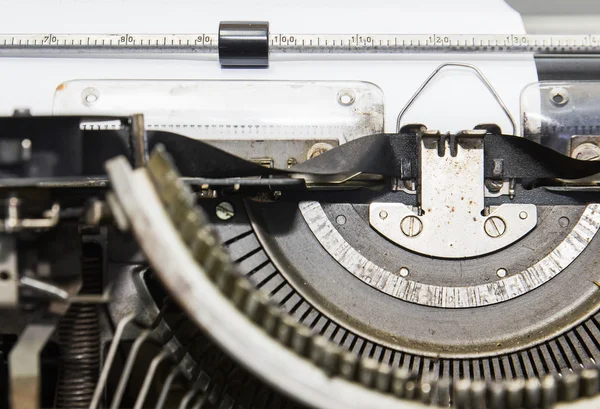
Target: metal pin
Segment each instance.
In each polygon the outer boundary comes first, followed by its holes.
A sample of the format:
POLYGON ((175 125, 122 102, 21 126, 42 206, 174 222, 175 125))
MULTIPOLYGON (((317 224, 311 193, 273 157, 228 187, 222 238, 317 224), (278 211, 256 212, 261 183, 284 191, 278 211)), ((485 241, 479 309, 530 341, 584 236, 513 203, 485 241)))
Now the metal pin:
POLYGON ((435 389, 437 386, 437 375, 432 373, 425 373, 422 378, 420 383, 419 396, 419 400, 423 403, 427 404, 431 404, 433 399, 435 395, 435 389))
POLYGON ((565 401, 570 402, 576 400, 579 396, 579 375, 572 373, 565 373, 562 377, 559 382, 559 398, 565 401))
POLYGON ((341 350, 333 345, 328 343, 324 353, 323 363, 323 367, 327 375, 332 376, 338 375, 340 372, 340 366, 341 350))
POLYGON ((525 386, 525 407, 533 409, 541 407, 542 395, 542 384, 538 378, 533 378, 526 381, 525 386))
POLYGON ((32 151, 32 143, 30 139, 23 139, 21 142, 21 149, 22 147, 21 154, 21 159, 24 163, 25 162, 29 161, 31 159, 32 151))
POLYGON ((454 383, 454 401, 456 409, 470 409, 471 407, 470 391, 471 381, 466 379, 460 379, 454 383))
POLYGON ((490 384, 489 391, 490 409, 504 409, 506 400, 506 391, 503 383, 499 382, 494 382, 490 384))
POLYGON ((375 385, 377 389, 381 392, 385 393, 389 392, 391 386, 392 370, 391 366, 385 363, 381 363, 378 368, 376 375, 375 385))
POLYGON ((307 355, 310 349, 311 339, 311 331, 306 327, 302 325, 297 325, 295 332, 292 335, 291 342, 291 346, 294 351, 300 355, 305 356, 307 355))
POLYGON ((358 358, 353 354, 349 352, 342 353, 340 364, 340 375, 344 378, 350 380, 354 380, 356 375, 356 371, 358 366, 358 358))
POLYGON ((373 359, 362 359, 359 363, 359 382, 368 388, 372 388, 374 385, 376 372, 379 366, 379 362, 373 359))
POLYGON ((148 147, 146 129, 145 131, 144 116, 141 114, 136 114, 131 116, 131 129, 132 145, 134 148, 134 163, 135 167, 143 167, 148 161, 148 153, 147 151, 148 147))
POLYGON ((450 379, 446 378, 441 378, 443 379, 438 380, 437 385, 436 397, 437 401, 437 405, 441 407, 449 407, 451 400, 450 393, 451 383, 450 379))
POLYGON ((592 397, 599 393, 598 392, 600 388, 599 375, 597 370, 591 369, 585 369, 580 373, 581 381, 581 392, 583 396, 588 397, 592 397))
POLYGON ((258 322, 262 320, 266 312, 266 310, 268 299, 266 295, 260 292, 252 292, 247 298, 243 309, 247 316, 254 321, 258 322))
POLYGON ((318 336, 313 339, 309 355, 309 359, 313 362, 318 366, 322 366, 324 359, 326 351, 325 350, 329 342, 324 338, 320 336, 318 336))
POLYGON ((262 326, 267 333, 273 336, 276 335, 279 326, 281 321, 281 310, 277 307, 272 305, 268 305, 266 313, 263 319, 262 326))
POLYGON ((244 306, 246 299, 252 290, 253 289, 252 285, 246 280, 238 280, 235 284, 233 290, 231 300, 233 304, 239 308, 241 308, 244 306))
POLYGON ((472 409, 486 409, 486 382, 481 380, 475 380, 477 381, 472 381, 471 386, 471 404, 472 409))
POLYGON ((417 383, 418 383, 414 375, 410 375, 412 376, 409 378, 405 384, 405 398, 408 400, 415 400, 418 392, 417 383))
POLYGON ((281 322, 277 330, 277 338, 283 345, 289 346, 292 335, 293 330, 297 324, 295 320, 290 316, 286 314, 282 316, 281 322))
POLYGON ((506 385, 506 403, 509 407, 513 407, 518 408, 522 407, 524 399, 524 388, 525 384, 523 380, 519 379, 515 379, 507 382, 506 385))
POLYGON ((391 386, 393 394, 400 398, 406 397, 406 384, 410 377, 410 373, 406 369, 402 368, 396 368, 393 373, 392 378, 392 384, 391 386))
POLYGON ((540 404, 541 409, 551 409, 554 405, 557 400, 557 384, 556 379, 554 375, 547 375, 542 379, 541 388, 542 388, 541 405, 540 404))

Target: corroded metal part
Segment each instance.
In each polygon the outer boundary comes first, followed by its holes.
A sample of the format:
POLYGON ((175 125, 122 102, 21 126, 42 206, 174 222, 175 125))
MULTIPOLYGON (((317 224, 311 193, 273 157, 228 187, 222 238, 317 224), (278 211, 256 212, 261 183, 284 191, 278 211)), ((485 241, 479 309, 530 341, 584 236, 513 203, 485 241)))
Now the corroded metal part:
POLYGON ((347 242, 331 222, 318 202, 301 202, 299 208, 308 225, 324 249, 348 271, 361 280, 387 294, 406 301, 428 306, 447 308, 464 308, 484 306, 509 300, 524 294, 544 284, 559 274, 582 253, 600 228, 600 204, 590 204, 566 238, 551 252, 539 261, 525 270, 490 283, 459 287, 453 287, 420 283, 393 272, 388 271, 369 260, 347 242))
POLYGON ((555 398, 562 400, 589 394, 596 384, 598 368, 572 373, 567 381, 544 378, 540 383, 517 380, 487 384, 466 379, 452 386, 451 380, 417 375, 341 351, 338 346, 314 333, 272 304, 236 270, 200 211, 190 201, 187 193, 172 194, 188 188, 177 183, 176 173, 164 165, 164 154, 155 152, 149 160, 149 172, 142 169, 133 172, 125 160, 114 160, 108 167, 116 194, 139 242, 162 281, 197 325, 205 330, 230 354, 265 380, 308 405, 325 408, 382 407, 410 409, 424 407, 421 402, 448 402, 448 390, 454 390, 455 403, 463 402, 466 407, 482 407, 486 395, 485 407, 512 409, 538 401, 543 405, 551 405, 555 398), (190 235, 184 222, 196 224, 198 234, 190 235), (158 157, 162 163, 154 168, 153 162, 158 157), (190 217, 190 212, 197 212, 196 217, 190 217))

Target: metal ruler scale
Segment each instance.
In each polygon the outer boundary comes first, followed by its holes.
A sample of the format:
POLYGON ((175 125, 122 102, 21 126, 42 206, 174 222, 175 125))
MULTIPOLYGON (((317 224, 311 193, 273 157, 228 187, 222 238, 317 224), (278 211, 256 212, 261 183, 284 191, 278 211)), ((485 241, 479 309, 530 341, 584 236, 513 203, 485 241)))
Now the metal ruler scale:
MULTIPOLYGON (((553 54, 600 54, 600 34, 580 35, 513 35, 423 34, 418 35, 390 34, 268 34, 269 53, 318 53, 337 54, 360 53, 457 53, 472 52, 495 53, 530 53, 542 55, 553 54)), ((217 53, 219 49, 219 34, 2 34, 0 38, 0 55, 16 56, 25 55, 45 56, 65 53, 86 54, 122 54, 133 55, 140 53, 217 53)))

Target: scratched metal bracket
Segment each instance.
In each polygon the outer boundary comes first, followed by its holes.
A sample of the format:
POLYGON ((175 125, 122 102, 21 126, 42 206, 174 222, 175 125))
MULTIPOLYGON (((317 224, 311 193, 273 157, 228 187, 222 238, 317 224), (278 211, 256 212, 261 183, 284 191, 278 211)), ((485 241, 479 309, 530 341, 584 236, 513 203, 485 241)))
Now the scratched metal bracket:
POLYGON ((420 206, 416 211, 401 203, 372 203, 369 207, 369 218, 371 226, 388 239, 401 246, 419 253, 442 258, 462 258, 478 256, 498 250, 513 243, 531 231, 537 224, 537 210, 534 204, 504 204, 494 208, 486 215, 484 199, 484 136, 487 131, 465 131, 455 137, 456 148, 451 149, 449 139, 434 131, 424 133, 421 140, 420 159, 420 179, 419 186, 420 206))

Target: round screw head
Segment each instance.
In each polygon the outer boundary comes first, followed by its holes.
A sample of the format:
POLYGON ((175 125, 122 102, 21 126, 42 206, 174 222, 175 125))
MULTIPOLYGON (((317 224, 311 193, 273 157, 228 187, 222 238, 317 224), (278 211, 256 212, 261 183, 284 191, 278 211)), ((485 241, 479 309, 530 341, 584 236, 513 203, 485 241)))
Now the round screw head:
POLYGON ((221 202, 216 206, 215 213, 217 217, 221 220, 225 221, 230 219, 235 215, 234 208, 232 204, 228 202, 221 202))
POLYGON ((383 220, 387 218, 388 216, 388 215, 387 211, 383 210, 382 209, 379 213, 379 217, 383 220))
POLYGON ((421 220, 416 216, 407 216, 401 221, 400 225, 402 232, 408 237, 414 237, 420 234, 422 230, 423 226, 421 220))
POLYGON ((409 269, 405 267, 401 267, 399 271, 400 276, 405 277, 407 277, 409 274, 409 269))
POLYGON ((592 161, 596 161, 600 160, 600 146, 592 143, 582 143, 573 149, 571 153, 571 157, 579 160, 592 161))
POLYGON ((520 212, 519 215, 520 219, 524 220, 527 219, 528 215, 528 213, 524 211, 520 212))
POLYGON ((489 192, 494 193, 499 193, 502 188, 504 184, 504 181, 500 179, 487 179, 486 178, 485 185, 489 192))
POLYGON ((344 225, 345 224, 347 220, 345 216, 343 215, 338 215, 336 218, 336 220, 337 224, 342 225, 344 225))
POLYGON ((99 98, 99 93, 97 89, 92 87, 87 87, 89 88, 85 88, 82 92, 82 96, 83 104, 89 106, 97 102, 99 98))
POLYGON ((496 273, 499 278, 503 278, 507 276, 507 270, 504 268, 499 268, 496 272, 496 273))
POLYGON ((506 224, 503 219, 497 216, 491 216, 485 221, 484 225, 484 229, 487 235, 493 238, 496 238, 501 236, 505 233, 506 229, 506 224))
POLYGON ((556 87, 551 90, 549 95, 550 99, 551 102, 556 106, 562 106, 566 104, 569 100, 569 95, 566 89, 560 87, 556 87))
POLYGON ((338 92, 337 96, 338 102, 342 105, 347 106, 351 105, 355 102, 356 96, 354 92, 352 90, 348 89, 343 89, 338 92))
POLYGON ((332 149, 333 147, 331 144, 322 142, 318 142, 311 146, 307 153, 307 160, 312 159, 319 155, 332 149))

